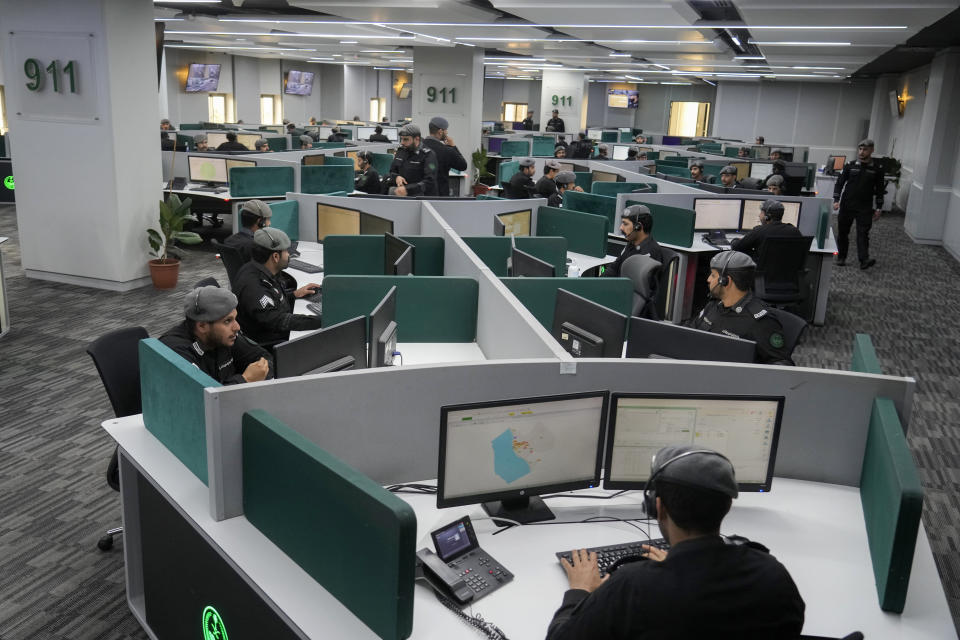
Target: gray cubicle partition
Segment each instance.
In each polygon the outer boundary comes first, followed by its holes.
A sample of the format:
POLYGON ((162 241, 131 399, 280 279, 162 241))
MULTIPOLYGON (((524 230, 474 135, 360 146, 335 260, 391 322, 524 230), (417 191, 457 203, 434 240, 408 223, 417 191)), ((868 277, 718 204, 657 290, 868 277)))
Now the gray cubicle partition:
POLYGON ((474 201, 440 200, 430 201, 431 206, 450 227, 460 236, 471 236, 494 235, 494 217, 498 214, 531 209, 531 236, 535 233, 538 207, 546 205, 546 200, 542 198, 532 198, 520 200, 494 200, 474 201))
POLYGON ((394 235, 421 235, 420 221, 421 201, 397 198, 384 199, 376 198, 354 198, 314 194, 292 193, 286 193, 286 199, 298 201, 299 208, 300 239, 310 241, 317 241, 317 204, 320 203, 353 209, 394 221, 394 235))

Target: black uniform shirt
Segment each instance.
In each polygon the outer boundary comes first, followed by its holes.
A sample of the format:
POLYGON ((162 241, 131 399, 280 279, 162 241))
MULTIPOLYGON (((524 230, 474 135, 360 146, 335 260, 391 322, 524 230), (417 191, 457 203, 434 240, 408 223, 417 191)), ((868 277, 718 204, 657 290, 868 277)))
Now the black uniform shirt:
POLYGON ((266 358, 269 366, 267 380, 274 377, 273 359, 267 351, 247 338, 242 333, 238 335, 232 348, 221 347, 211 350, 204 349, 194 337, 186 321, 183 321, 161 336, 160 341, 169 347, 185 359, 222 384, 239 384, 247 382, 242 375, 248 366, 262 358, 266 358))
POLYGON ((534 197, 536 192, 536 186, 531 177, 523 173, 523 171, 517 171, 511 178, 506 186, 504 194, 506 198, 513 199, 522 199, 534 197))
POLYGON ((406 188, 407 196, 438 196, 437 185, 437 175, 438 163, 436 155, 433 151, 422 144, 414 150, 401 146, 396 153, 387 177, 381 185, 382 189, 396 186, 396 177, 403 177, 407 183, 406 188))
POLYGON ((547 198, 558 192, 555 180, 547 177, 548 176, 543 176, 535 183, 535 190, 537 195, 547 198))
POLYGON ((327 142, 344 142, 346 137, 340 134, 331 133, 327 138, 327 142))
POLYGON ((372 166, 355 178, 355 190, 364 192, 370 194, 379 194, 381 189, 380 176, 372 166))
POLYGON ((614 263, 606 266, 603 273, 604 276, 616 277, 620 275, 620 270, 624 261, 628 258, 634 255, 648 255, 662 264, 663 262, 663 254, 660 246, 655 240, 651 234, 638 245, 628 244, 623 250, 614 263))
POLYGON ((371 142, 385 142, 389 143, 390 139, 386 135, 382 134, 378 134, 374 133, 369 136, 368 141, 371 142))
POLYGON ((682 640, 699 639, 722 640, 783 640, 799 638, 803 624, 805 605, 789 573, 772 555, 746 545, 725 544, 717 535, 682 541, 673 547, 664 561, 643 560, 620 568, 602 585, 592 593, 577 589, 568 590, 548 629, 547 640, 682 640))
POLYGON ((882 209, 884 199, 885 185, 884 173, 880 165, 872 159, 866 163, 855 161, 848 162, 836 181, 833 200, 840 203, 842 207, 857 211, 865 211, 882 209), (875 206, 871 208, 871 195, 875 201, 875 206))
POLYGON ((562 207, 562 194, 558 191, 548 197, 548 206, 555 207, 562 207))
POLYGON ((294 297, 289 291, 291 276, 282 272, 275 278, 263 264, 252 261, 246 264, 238 271, 233 291, 238 299, 238 321, 247 335, 258 343, 271 346, 279 342, 288 340, 290 330, 309 330, 321 328, 321 316, 293 314, 294 297))
POLYGON ((438 196, 450 196, 449 172, 451 168, 461 171, 467 170, 467 162, 456 146, 451 146, 432 136, 423 139, 423 145, 429 148, 437 155, 437 184, 438 196))
POLYGON ((565 125, 563 120, 558 117, 549 119, 546 126, 546 131, 561 132, 565 132, 565 125))
POLYGON ((759 225, 755 227, 741 238, 732 240, 731 245, 731 249, 745 253, 755 258, 760 247, 765 239, 769 237, 802 237, 801 233, 794 225, 780 221, 759 225))
POLYGON ((241 143, 236 141, 228 141, 220 144, 217 148, 218 151, 222 150, 233 151, 250 151, 247 147, 241 143))
POLYGON ((236 249, 241 256, 244 262, 248 262, 251 258, 254 245, 254 232, 246 227, 241 227, 239 231, 226 238, 223 242, 225 245, 236 249))
POLYGON ((733 307, 725 307, 720 300, 714 299, 708 302, 693 323, 694 328, 738 338, 755 341, 756 345, 755 361, 759 363, 772 364, 793 364, 786 349, 782 325, 769 311, 764 303, 748 292, 733 307))

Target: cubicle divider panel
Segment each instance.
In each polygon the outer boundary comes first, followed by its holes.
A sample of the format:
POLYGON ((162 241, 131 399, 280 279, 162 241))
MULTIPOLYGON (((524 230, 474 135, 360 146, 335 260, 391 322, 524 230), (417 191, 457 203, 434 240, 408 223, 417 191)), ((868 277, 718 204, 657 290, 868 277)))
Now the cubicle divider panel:
MULTIPOLYGON (((478 237, 463 237, 463 240, 473 253, 477 255, 496 277, 508 277, 507 261, 511 255, 512 242, 510 238, 498 236, 480 236, 478 237)), ((566 258, 568 242, 564 237, 538 237, 515 237, 516 248, 531 254, 554 265, 557 274, 563 276, 566 270, 566 258)))
POLYGON ((394 235, 420 235, 420 219, 421 201, 401 198, 376 198, 342 197, 326 194, 291 193, 286 193, 286 199, 298 201, 300 224, 300 236, 301 240, 317 241, 317 205, 322 204, 362 211, 394 222, 394 235))
POLYGON ((520 277, 503 279, 504 284, 527 308, 548 331, 552 331, 557 291, 562 288, 628 316, 631 314, 633 298, 633 284, 628 278, 534 278, 520 277))
POLYGON ((868 334, 859 334, 855 334, 851 363, 851 370, 860 373, 883 374, 881 366, 871 339, 868 334))
POLYGON ((401 239, 414 245, 414 275, 421 276, 445 276, 444 269, 445 243, 443 237, 431 236, 415 236, 401 235, 401 239))
POLYGON ((573 172, 575 177, 575 186, 581 187, 586 192, 590 192, 592 185, 592 172, 573 172))
MULTIPOLYGON (((384 275, 385 264, 384 260, 385 246, 384 235, 330 235, 324 239, 324 276, 343 275, 384 275)), ((420 276, 443 276, 443 238, 419 236, 400 236, 400 238, 414 245, 414 274, 420 276)))
POLYGON ((469 278, 422 276, 330 276, 323 279, 323 326, 329 326, 362 315, 368 315, 392 286, 397 286, 397 307, 398 341, 403 342, 474 342, 476 338, 478 298, 477 281, 469 278))
POLYGON ((281 137, 271 137, 265 138, 268 144, 268 148, 273 152, 278 152, 287 151, 288 147, 287 136, 281 137))
POLYGON ((207 375, 157 339, 150 338, 141 341, 139 347, 139 360, 143 418, 146 429, 162 443, 201 481, 208 484, 207 454, 205 424, 204 388, 223 386, 207 375))
POLYGON ((529 139, 524 139, 522 140, 507 140, 503 142, 501 146, 500 155, 504 157, 522 157, 531 155, 530 152, 531 143, 529 139))
POLYGON ((556 138, 549 136, 534 136, 532 140, 532 156, 553 156, 556 143, 556 138))
MULTIPOLYGON (((347 166, 354 167, 355 163, 353 159, 349 157, 341 157, 327 153, 324 166, 347 166)), ((327 143, 330 144, 338 144, 343 145, 343 143, 327 143)))
POLYGON ((264 411, 255 410, 244 414, 242 419, 243 467, 243 505, 245 517, 305 571, 382 638, 392 640, 407 638, 412 631, 417 523, 413 509, 404 501, 264 411))
POLYGON ((657 161, 656 166, 656 171, 666 175, 686 178, 690 177, 689 169, 683 167, 666 164, 662 161, 657 161))
POLYGON ((519 171, 519 161, 503 161, 497 167, 497 184, 502 184, 509 181, 515 173, 519 171))
POLYGON ((354 172, 352 159, 349 166, 332 164, 327 164, 319 166, 302 166, 301 171, 301 193, 328 194, 332 192, 341 191, 352 192, 354 184, 354 172))
POLYGON ((823 249, 825 246, 827 237, 829 236, 831 224, 831 216, 830 212, 831 208, 828 204, 824 203, 820 205, 819 211, 818 222, 816 233, 816 240, 818 248, 823 249))
POLYGON ((181 130, 202 130, 205 128, 203 124, 198 123, 194 124, 188 123, 181 123, 178 128, 181 130))
POLYGON ((617 194, 642 190, 649 193, 656 192, 658 185, 652 183, 638 182, 614 182, 600 181, 594 182, 591 186, 591 193, 598 195, 615 197, 617 194))
MULTIPOLYGON (((616 217, 617 200, 615 196, 600 195, 592 193, 572 191, 566 191, 563 196, 563 209, 603 216, 607 219, 607 233, 614 233, 620 224, 616 217)), ((618 183, 606 183, 610 184, 620 184, 618 183)))
POLYGON ((393 154, 379 153, 373 153, 372 165, 382 179, 388 175, 390 168, 395 156, 393 154))
POLYGON ((255 167, 232 167, 229 172, 230 190, 230 196, 235 197, 268 196, 281 196, 295 189, 295 177, 293 167, 257 166, 255 167))
POLYGON ((428 204, 459 236, 483 236, 492 234, 494 230, 494 217, 499 214, 530 210, 532 212, 531 233, 536 229, 538 208, 546 203, 546 199, 538 198, 518 200, 501 199, 485 201, 451 200, 433 200, 424 202, 428 204))
POLYGON ((299 241, 299 209, 297 201, 282 201, 267 203, 272 212, 271 221, 271 226, 285 232, 292 241, 299 241))
POLYGON ((343 142, 313 142, 311 148, 318 149, 342 149, 346 147, 346 144, 343 142))
POLYGON ((536 229, 536 236, 561 236, 567 239, 570 251, 597 257, 606 257, 606 251, 607 225, 608 221, 606 217, 553 207, 542 206, 537 210, 536 229))
POLYGON ((654 220, 654 229, 655 237, 660 241, 665 243, 683 247, 692 247, 696 215, 694 211, 641 200, 626 200, 626 206, 628 207, 634 204, 641 204, 647 206, 650 210, 654 220))

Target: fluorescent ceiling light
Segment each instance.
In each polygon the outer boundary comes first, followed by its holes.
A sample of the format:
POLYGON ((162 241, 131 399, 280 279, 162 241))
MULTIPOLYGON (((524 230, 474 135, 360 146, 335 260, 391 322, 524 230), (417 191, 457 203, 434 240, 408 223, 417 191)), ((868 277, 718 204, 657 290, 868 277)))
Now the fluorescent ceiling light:
POLYGON ((392 59, 388 60, 389 62, 398 63, 414 63, 413 59, 409 59, 409 58, 405 59, 401 58, 395 58, 397 59, 392 59))
POLYGON ((239 50, 262 51, 299 51, 316 52, 318 49, 306 48, 263 47, 249 46, 251 47, 235 46, 212 45, 198 44, 165 44, 165 48, 213 49, 226 50, 239 50))
POLYGON ((402 67, 401 67, 374 67, 374 70, 391 70, 402 71, 406 69, 402 67))
POLYGON ((730 37, 732 41, 736 46, 740 47, 742 46, 741 42, 737 36, 731 34, 730 37))
POLYGON ((710 80, 703 79, 704 82, 712 86, 716 86, 716 83, 709 81, 710 80))
POLYGON ((154 0, 154 4, 160 3, 167 4, 218 4, 222 2, 222 0, 154 0))
POLYGON ((771 67, 774 68, 789 68, 801 70, 844 70, 846 67, 837 67, 815 66, 793 66, 791 67, 771 67))
POLYGON ((668 66, 656 63, 653 63, 653 66, 666 70, 670 70, 670 67, 668 66))
MULTIPOLYGON (((750 25, 742 23, 735 23, 700 21, 694 24, 654 25, 599 24, 563 23, 518 23, 504 22, 482 23, 456 22, 403 22, 323 20, 301 19, 235 18, 217 18, 222 22, 240 22, 286 24, 294 23, 305 24, 395 26, 425 26, 495 28, 583 28, 606 29, 656 29, 679 30, 699 30, 711 28, 719 29, 804 30, 906 30, 908 26, 900 25, 750 25)), ((197 2, 208 2, 214 0, 183 0, 197 2)), ((166 3, 173 0, 160 0, 166 3)))
MULTIPOLYGON (((766 46, 851 46, 851 42, 824 42, 802 41, 761 41, 749 40, 750 44, 766 46)), ((870 46, 885 46, 883 45, 867 45, 870 46)))
POLYGON ((358 41, 354 40, 341 40, 339 44, 358 44, 358 41))
POLYGON ((509 61, 532 62, 545 62, 547 58, 527 57, 510 57, 488 56, 484 56, 484 62, 491 61, 509 61))
POLYGON ((334 61, 334 58, 330 57, 312 57, 307 60, 310 61, 334 61))
POLYGON ((632 57, 632 54, 626 53, 610 53, 609 52, 608 57, 632 57))
MULTIPOLYGON (((340 39, 346 37, 342 34, 289 33, 247 32, 211 32, 195 30, 188 31, 167 31, 164 33, 175 35, 216 36, 246 36, 269 37, 298 38, 333 38, 340 39)), ((415 39, 415 35, 350 35, 349 38, 356 39, 401 39, 410 40, 415 39)))
POLYGON ((643 82, 645 80, 642 78, 636 77, 628 75, 626 75, 625 78, 637 81, 643 82))
POLYGON ((154 21, 157 22, 180 21, 184 21, 184 19, 182 18, 154 18, 154 21))
POLYGON ((734 56, 734 60, 764 60, 765 56, 760 55, 762 56, 734 56))
POLYGON ((688 82, 675 82, 663 81, 659 84, 666 85, 675 85, 688 86, 692 84, 688 82))
POLYGON ((359 53, 375 54, 377 53, 384 54, 400 54, 407 53, 403 50, 363 50, 359 53))

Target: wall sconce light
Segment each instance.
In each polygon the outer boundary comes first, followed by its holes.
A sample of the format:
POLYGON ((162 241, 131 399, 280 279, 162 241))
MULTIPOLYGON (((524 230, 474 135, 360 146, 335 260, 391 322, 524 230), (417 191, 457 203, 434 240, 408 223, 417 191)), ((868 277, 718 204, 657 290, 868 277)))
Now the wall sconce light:
POLYGON ((903 117, 906 101, 906 97, 901 95, 897 90, 891 90, 889 95, 890 101, 891 114, 895 117, 903 117))

